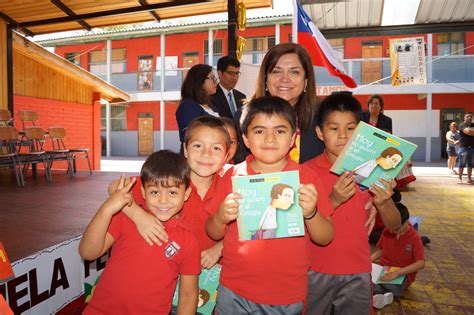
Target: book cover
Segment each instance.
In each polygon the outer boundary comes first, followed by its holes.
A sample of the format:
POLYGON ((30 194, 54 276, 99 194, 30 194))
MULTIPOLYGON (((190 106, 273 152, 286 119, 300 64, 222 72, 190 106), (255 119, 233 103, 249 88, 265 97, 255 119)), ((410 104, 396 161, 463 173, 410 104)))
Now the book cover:
POLYGON ((298 203, 297 191, 300 185, 298 171, 290 171, 286 172, 282 172, 243 176, 232 176, 233 191, 240 194, 242 198, 239 202, 239 215, 237 219, 239 238, 241 240, 257 240, 301 236, 305 234, 302 210, 298 203))
POLYGON ((392 280, 388 281, 384 281, 379 278, 383 277, 386 273, 393 272, 400 269, 400 267, 395 267, 383 266, 373 263, 372 264, 372 271, 371 275, 372 279, 372 282, 376 284, 392 284, 401 285, 403 282, 406 276, 402 275, 392 280))
MULTIPOLYGON (((222 266, 217 264, 210 269, 202 269, 202 270, 199 276, 199 292, 198 301, 197 314, 209 315, 213 314, 214 307, 215 307, 217 291, 219 284, 220 274, 222 266)), ((172 304, 176 307, 178 303, 179 289, 179 282, 178 282, 173 298, 172 304)))
POLYGON ((339 175, 346 171, 350 171, 354 172, 356 182, 361 185, 368 187, 373 183, 383 186, 378 179, 390 180, 395 178, 416 150, 417 145, 372 126, 363 122, 360 122, 353 134, 333 165, 331 171, 339 175))

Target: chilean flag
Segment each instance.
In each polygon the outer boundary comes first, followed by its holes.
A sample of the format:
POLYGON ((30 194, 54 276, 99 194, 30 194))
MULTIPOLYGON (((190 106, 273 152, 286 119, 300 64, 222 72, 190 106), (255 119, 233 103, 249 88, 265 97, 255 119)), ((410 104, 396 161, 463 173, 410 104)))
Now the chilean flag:
POLYGON ((345 74, 345 70, 341 62, 334 52, 332 48, 314 23, 313 23, 300 4, 297 4, 298 9, 297 20, 297 35, 298 43, 307 49, 315 66, 325 67, 331 75, 339 77, 347 87, 352 88, 358 87, 353 78, 345 74))

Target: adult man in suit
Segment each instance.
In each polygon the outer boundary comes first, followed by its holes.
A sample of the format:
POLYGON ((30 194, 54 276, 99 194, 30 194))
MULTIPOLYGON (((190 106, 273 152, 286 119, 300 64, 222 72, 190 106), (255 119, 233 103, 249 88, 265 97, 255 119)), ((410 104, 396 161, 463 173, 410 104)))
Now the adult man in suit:
POLYGON ((218 74, 220 82, 218 86, 215 94, 211 96, 213 108, 218 111, 218 112, 221 117, 228 117, 232 119, 238 109, 242 106, 242 101, 247 97, 239 91, 234 89, 238 81, 240 74, 240 63, 237 58, 230 56, 224 56, 219 59, 217 65, 218 74))

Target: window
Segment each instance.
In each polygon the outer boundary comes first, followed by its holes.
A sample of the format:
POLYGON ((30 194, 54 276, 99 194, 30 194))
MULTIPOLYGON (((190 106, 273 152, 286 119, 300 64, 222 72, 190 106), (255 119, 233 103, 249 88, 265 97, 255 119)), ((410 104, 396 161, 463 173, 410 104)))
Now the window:
MULTIPOLYGON (((89 52, 89 71, 96 75, 106 75, 107 71, 106 57, 106 53, 105 48, 104 50, 96 51, 89 52)), ((112 54, 111 73, 122 73, 126 72, 126 48, 120 48, 118 49, 112 49, 112 54)))
POLYGON ((263 58, 268 50, 274 46, 275 46, 275 36, 269 36, 266 37, 247 38, 245 44, 243 51, 242 58, 242 62, 253 64, 261 64, 263 58))
POLYGON ((70 52, 65 54, 65 59, 76 65, 80 66, 80 56, 81 56, 79 52, 70 52))
MULTIPOLYGON (((115 105, 111 105, 111 131, 126 131, 126 108, 125 106, 115 105)), ((104 131, 106 130, 106 106, 102 106, 101 109, 101 130, 104 131)))
POLYGON ((445 33, 437 34, 437 41, 438 55, 463 55, 464 53, 465 42, 464 41, 464 33, 460 32, 455 32, 453 33, 445 33))
MULTIPOLYGON (((213 46, 213 65, 216 65, 218 60, 223 54, 223 40, 221 39, 214 39, 213 46)), ((208 48, 209 42, 208 40, 204 40, 204 63, 208 65, 208 53, 209 55, 208 48)))

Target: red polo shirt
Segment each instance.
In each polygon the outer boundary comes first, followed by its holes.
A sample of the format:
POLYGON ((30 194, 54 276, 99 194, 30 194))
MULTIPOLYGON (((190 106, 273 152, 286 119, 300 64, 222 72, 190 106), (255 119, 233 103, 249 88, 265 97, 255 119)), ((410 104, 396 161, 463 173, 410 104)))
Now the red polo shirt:
MULTIPOLYGON (((383 232, 376 246, 383 251, 382 255, 380 259, 380 264, 384 266, 397 267, 405 267, 419 260, 424 260, 424 251, 422 242, 420 237, 416 230, 409 223, 410 229, 397 240, 396 238, 396 234, 391 233, 387 227, 383 232)), ((408 285, 415 281, 416 276, 416 272, 407 275, 408 285)))
MULTIPOLYGON (((223 245, 222 259, 221 284, 243 297, 256 303, 278 305, 296 303, 306 299, 307 287, 307 274, 309 267, 309 262, 307 251, 308 236, 300 237, 282 238, 267 240, 239 241, 237 224, 234 220, 228 226, 223 245)), ((332 210, 329 200, 320 180, 311 170, 290 160, 282 171, 298 170, 300 174, 300 182, 304 184, 313 183, 318 191, 318 200, 317 204, 318 210, 325 216, 329 216, 332 210)), ((237 168, 240 175, 252 175, 257 173, 248 165, 253 158, 250 154, 244 162, 235 166, 233 170, 228 171, 223 179, 222 184, 216 192, 215 200, 206 209, 215 214, 219 205, 232 190, 231 176, 237 168)))
POLYGON ((111 258, 107 261, 107 265, 100 278, 91 301, 85 310, 84 314, 168 314, 171 308, 171 304, 177 280, 179 274, 190 275, 197 275, 201 272, 200 261, 200 255, 196 240, 189 226, 181 219, 171 219, 164 224, 169 236, 169 242, 161 246, 151 246, 146 243, 137 232, 135 224, 121 212, 114 216, 108 230, 115 240, 112 250, 111 258))
MULTIPOLYGON (((311 270, 327 274, 354 274, 367 272, 371 272, 370 247, 368 241, 368 230, 364 225, 368 217, 368 213, 365 209, 365 205, 368 201, 370 197, 368 190, 362 191, 357 187, 354 196, 334 210, 332 216, 332 220, 334 227, 334 237, 332 241, 329 245, 323 247, 310 243, 309 249, 311 264, 311 270)), ((329 159, 325 152, 314 159, 308 161, 304 164, 312 169, 321 179, 324 183, 326 190, 330 192, 339 176, 329 171, 333 163, 329 159)))

